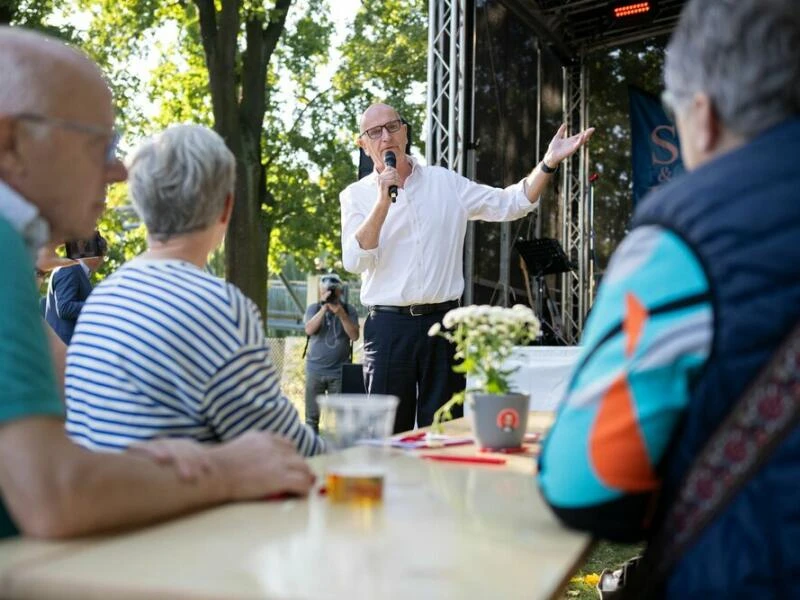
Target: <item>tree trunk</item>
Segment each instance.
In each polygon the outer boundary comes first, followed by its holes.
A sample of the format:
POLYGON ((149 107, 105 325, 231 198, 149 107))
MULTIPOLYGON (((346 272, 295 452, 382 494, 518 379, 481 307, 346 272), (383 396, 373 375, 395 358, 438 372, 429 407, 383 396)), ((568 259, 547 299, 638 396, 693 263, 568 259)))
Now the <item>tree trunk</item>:
POLYGON ((223 137, 237 160, 236 198, 225 244, 225 265, 226 279, 241 289, 243 293, 256 303, 266 322, 268 265, 267 261, 270 229, 261 210, 274 200, 266 188, 266 175, 262 161, 261 135, 266 107, 267 67, 283 30, 292 0, 277 0, 266 21, 262 14, 250 14, 244 21, 246 48, 238 55, 242 0, 222 0, 217 6, 213 0, 193 0, 197 7, 202 40, 208 69, 216 131, 223 137))
POLYGON ((255 302, 266 321, 268 239, 262 215, 262 168, 259 162, 240 154, 237 158, 237 179, 235 204, 225 242, 225 263, 226 279, 240 288, 245 295, 255 302))

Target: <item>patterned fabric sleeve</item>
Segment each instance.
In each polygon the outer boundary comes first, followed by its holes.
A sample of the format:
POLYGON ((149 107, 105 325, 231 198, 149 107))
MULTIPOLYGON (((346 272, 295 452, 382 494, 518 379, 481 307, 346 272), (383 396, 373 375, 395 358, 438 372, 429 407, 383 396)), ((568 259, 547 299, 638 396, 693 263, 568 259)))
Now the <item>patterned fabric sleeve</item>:
POLYGON ((545 498, 567 524, 613 539, 636 539, 643 534, 650 497, 659 487, 656 468, 665 452, 680 417, 690 398, 690 380, 708 359, 712 340, 712 308, 707 279, 697 258, 677 235, 655 225, 632 231, 614 255, 584 331, 582 352, 554 425, 545 442, 539 464, 539 482, 545 498))
POLYGON ((220 440, 229 440, 249 430, 271 431, 292 441, 303 456, 311 456, 324 452, 324 443, 312 430, 301 422, 295 408, 281 392, 279 384, 279 376, 271 359, 268 343, 264 335, 262 322, 257 309, 253 303, 236 290, 231 299, 239 305, 234 309, 239 318, 239 331, 245 342, 220 368, 208 384, 204 400, 203 412, 220 440))

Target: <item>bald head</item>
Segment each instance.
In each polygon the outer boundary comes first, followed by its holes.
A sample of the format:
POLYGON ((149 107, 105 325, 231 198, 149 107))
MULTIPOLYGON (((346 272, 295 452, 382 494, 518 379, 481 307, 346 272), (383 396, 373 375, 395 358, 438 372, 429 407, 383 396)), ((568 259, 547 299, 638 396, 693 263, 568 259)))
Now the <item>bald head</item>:
POLYGON ((371 123, 377 115, 380 119, 387 117, 385 116, 390 115, 390 119, 400 119, 401 117, 395 108, 387 104, 381 103, 375 103, 368 107, 361 116, 359 123, 360 127, 360 131, 364 131, 368 125, 367 124, 371 123))
POLYGON ((101 71, 87 56, 57 39, 43 34, 13 27, 0 26, 0 114, 9 115, 24 113, 45 113, 69 96, 73 88, 86 82, 105 85, 101 71))
POLYGON ((49 224, 53 240, 79 239, 90 236, 103 209, 107 184, 126 179, 127 172, 121 162, 113 156, 116 136, 114 132, 115 114, 110 90, 99 69, 86 55, 51 37, 17 28, 0 27, 0 180, 37 208, 41 217, 49 224))

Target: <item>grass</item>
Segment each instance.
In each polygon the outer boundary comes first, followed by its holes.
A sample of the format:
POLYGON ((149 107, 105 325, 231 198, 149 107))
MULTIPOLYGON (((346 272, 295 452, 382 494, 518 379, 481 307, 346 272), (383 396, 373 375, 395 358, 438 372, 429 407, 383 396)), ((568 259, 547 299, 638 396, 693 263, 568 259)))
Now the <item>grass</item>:
POLYGON ((573 580, 569 585, 564 598, 570 600, 597 600, 598 596, 596 589, 591 577, 586 581, 586 575, 599 575, 605 568, 615 568, 628 559, 642 552, 644 546, 640 544, 631 545, 625 544, 616 544, 608 542, 598 542, 582 566, 573 576, 573 580))
POLYGON ((283 393, 294 405, 303 421, 305 417, 305 363, 302 355, 305 344, 305 337, 284 337, 283 360, 283 366, 281 380, 281 389, 283 393))

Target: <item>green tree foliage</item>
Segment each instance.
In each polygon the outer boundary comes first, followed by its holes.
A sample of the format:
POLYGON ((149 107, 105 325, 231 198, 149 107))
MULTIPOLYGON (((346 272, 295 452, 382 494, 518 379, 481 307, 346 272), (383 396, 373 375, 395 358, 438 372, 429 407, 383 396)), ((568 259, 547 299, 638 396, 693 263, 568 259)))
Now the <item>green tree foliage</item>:
POLYGON ((237 184, 235 209, 226 243, 225 274, 264 310, 266 300, 267 256, 273 220, 285 213, 296 214, 300 199, 314 193, 313 185, 295 185, 288 194, 280 171, 288 172, 291 183, 310 183, 301 158, 297 161, 291 147, 287 147, 283 121, 275 115, 284 109, 275 97, 278 71, 291 70, 291 81, 301 93, 312 86, 313 74, 326 57, 332 26, 323 1, 308 0, 294 4, 292 0, 263 3, 236 0, 177 2, 165 0, 78 0, 80 9, 91 16, 91 23, 83 42, 86 49, 106 68, 114 87, 126 131, 135 139, 162 129, 171 123, 192 121, 212 126, 221 134, 237 159, 237 184), (268 161, 269 152, 281 159, 268 161))
POLYGON ((304 211, 310 221, 307 226, 297 227, 295 217, 285 213, 276 217, 272 246, 280 252, 270 256, 270 267, 279 255, 293 254, 304 269, 341 268, 340 219, 338 196, 341 190, 356 179, 354 160, 358 154, 355 142, 360 114, 373 102, 382 101, 393 105, 410 124, 414 145, 424 154, 424 140, 420 134, 425 114, 425 83, 427 62, 427 2, 420 0, 401 2, 394 0, 373 0, 362 4, 344 41, 338 49, 340 63, 327 88, 310 97, 299 97, 289 138, 290 145, 304 153, 316 167, 315 196, 309 198, 304 211))
POLYGON ((340 108, 344 121, 353 131, 357 131, 357 119, 366 107, 374 101, 383 101, 396 107, 400 113, 410 124, 416 146, 424 153, 424 138, 421 134, 425 113, 425 90, 427 66, 427 2, 423 0, 373 0, 364 3, 355 18, 352 31, 341 48, 342 66, 334 77, 335 101, 340 108))
POLYGON ((85 41, 91 53, 110 70, 127 130, 137 136, 158 130, 174 122, 190 121, 213 125, 225 138, 239 161, 237 207, 226 244, 226 275, 264 308, 267 269, 280 270, 288 256, 304 270, 340 263, 339 191, 355 179, 353 134, 357 129, 357 117, 369 103, 379 99, 394 103, 418 133, 424 117, 424 84, 426 60, 426 2, 418 0, 408 3, 386 0, 364 3, 356 15, 352 29, 340 49, 341 66, 329 79, 320 83, 319 72, 331 68, 328 63, 333 26, 324 0, 278 1, 271 6, 225 0, 212 5, 202 0, 180 3, 151 0, 81 0, 82 8, 94 16, 85 41), (151 71, 133 67, 146 48, 157 57, 151 71), (235 40, 235 53, 224 61, 222 39, 235 40), (238 23, 236 37, 225 28, 238 23), (149 105, 140 105, 143 89, 149 105))
MULTIPOLYGON (((73 16, 84 25, 77 34, 68 32, 106 70, 114 91, 128 152, 135 141, 176 122, 196 122, 216 127, 236 156, 239 169, 236 206, 224 253, 213 256, 214 271, 224 259, 226 275, 264 308, 267 270, 280 270, 288 258, 304 271, 340 265, 340 224, 338 194, 355 179, 357 118, 367 105, 379 99, 394 104, 411 125, 418 149, 424 113, 427 32, 426 1, 378 0, 362 3, 346 38, 334 54, 342 58, 338 70, 329 65, 333 28, 326 0, 277 0, 260 3, 244 0, 47 0, 49 7, 70 23, 73 16)), ((110 191, 109 208, 99 226, 111 239, 112 253, 104 272, 143 249, 143 231, 132 226, 124 185, 110 191)), ((44 3, 16 0, 14 14, 22 14, 44 3)), ((43 12, 37 23, 47 21, 43 12)))
POLYGON ((632 85, 657 94, 662 88, 662 71, 666 39, 660 38, 643 41, 610 50, 599 51, 586 57, 590 80, 589 111, 591 125, 597 128, 590 147, 591 169, 601 175, 595 186, 595 213, 596 247, 600 269, 604 269, 611 254, 626 233, 632 214, 631 138, 628 95, 628 86, 632 85))
POLYGON ((56 27, 48 24, 47 20, 52 15, 59 3, 59 0, 0 0, 0 25, 8 25, 21 26, 42 31, 69 40, 75 40, 75 33, 73 28, 67 25, 56 27))
POLYGON ((127 196, 127 184, 122 184, 110 187, 107 199, 106 208, 98 223, 98 230, 108 243, 108 249, 105 262, 96 274, 95 279, 100 280, 112 273, 123 264, 144 251, 146 246, 145 239, 145 228, 138 220, 129 203, 127 196))

